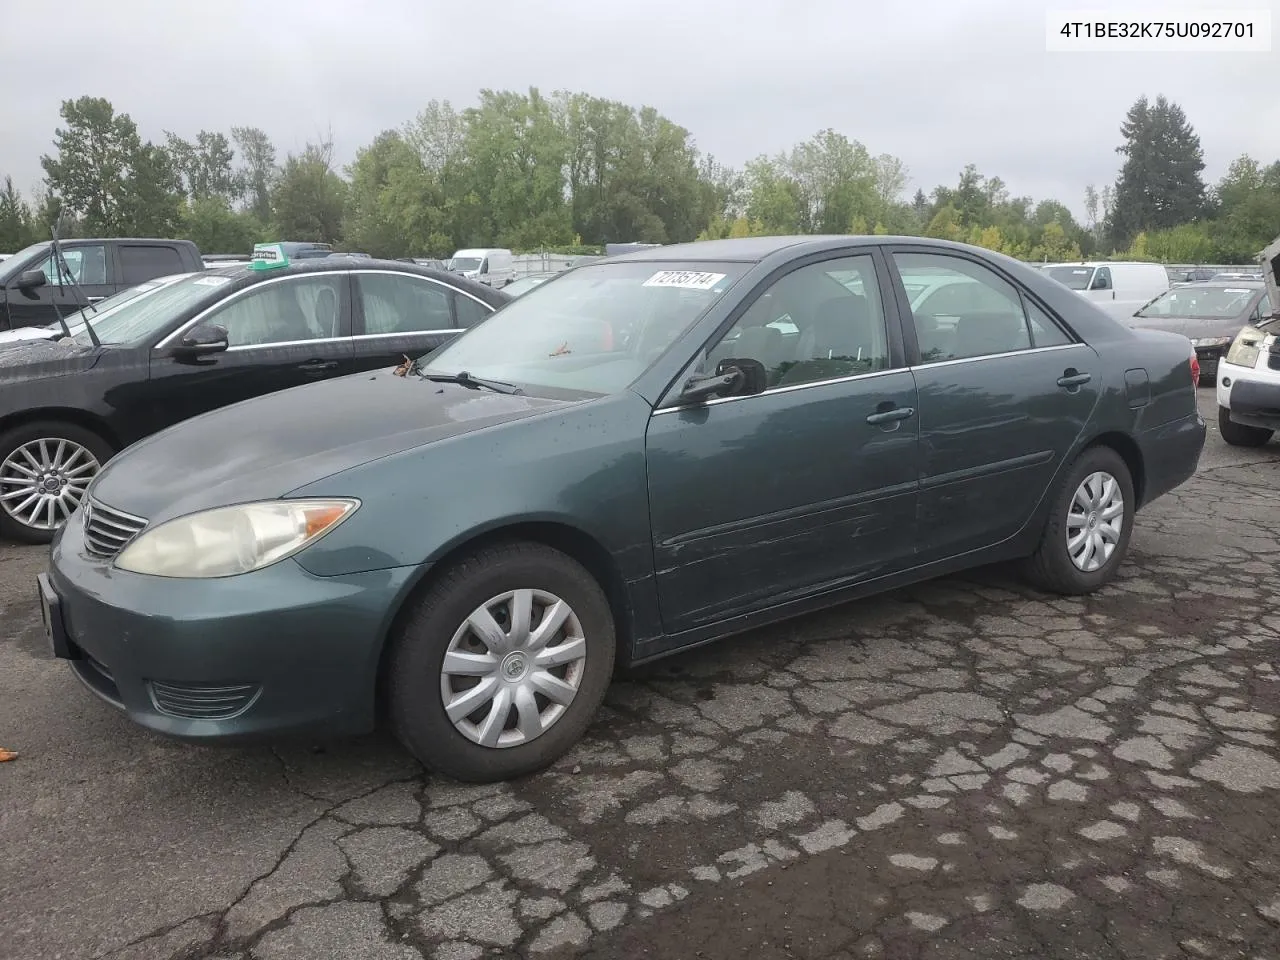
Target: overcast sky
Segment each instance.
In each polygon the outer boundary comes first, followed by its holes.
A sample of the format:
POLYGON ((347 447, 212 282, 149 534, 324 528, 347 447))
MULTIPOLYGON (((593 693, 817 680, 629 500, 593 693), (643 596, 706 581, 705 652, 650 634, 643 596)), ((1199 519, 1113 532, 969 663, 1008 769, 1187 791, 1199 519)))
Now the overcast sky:
MULTIPOLYGON (((966 162, 1003 179, 1014 194, 1058 198, 1080 214, 1084 187, 1115 180, 1120 120, 1136 96, 1164 94, 1182 105, 1202 141, 1210 183, 1242 152, 1266 162, 1280 158, 1280 45, 1271 53, 1046 53, 1045 10, 1108 4, 1027 0, 593 0, 267 0, 61 1, 55 9, 36 3, 5 3, 0 171, 28 191, 41 181, 40 154, 50 151, 61 99, 101 95, 134 118, 145 138, 254 124, 269 132, 282 155, 331 127, 342 162, 381 130, 402 125, 433 97, 469 106, 481 88, 582 91, 656 109, 691 131, 702 149, 735 166, 762 152, 775 153, 827 127, 906 161, 914 187, 954 182, 966 162)), ((1270 7, 1280 25, 1280 0, 1178 0, 1181 9, 1270 7)))

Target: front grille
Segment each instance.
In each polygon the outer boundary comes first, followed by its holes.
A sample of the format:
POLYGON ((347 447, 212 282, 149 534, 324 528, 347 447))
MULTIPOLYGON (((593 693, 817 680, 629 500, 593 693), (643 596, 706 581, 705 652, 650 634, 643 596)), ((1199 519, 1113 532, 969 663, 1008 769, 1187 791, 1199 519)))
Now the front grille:
POLYGON ((256 697, 260 687, 256 684, 196 684, 149 681, 151 696, 156 708, 163 713, 183 719, 227 719, 241 712, 249 706, 256 697))
POLYGON ((96 558, 111 560, 146 527, 147 521, 108 507, 89 497, 84 504, 84 536, 86 553, 96 558))

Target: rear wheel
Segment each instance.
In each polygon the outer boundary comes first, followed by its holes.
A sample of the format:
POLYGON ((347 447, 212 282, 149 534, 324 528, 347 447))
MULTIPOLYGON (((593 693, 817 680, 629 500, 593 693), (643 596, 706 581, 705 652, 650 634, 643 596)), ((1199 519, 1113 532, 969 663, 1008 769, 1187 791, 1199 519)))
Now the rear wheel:
POLYGON ((112 455, 111 446, 95 433, 77 425, 63 422, 45 421, 20 425, 0 435, 0 536, 28 543, 47 543, 79 505, 91 480, 112 455))
POLYGON ((1219 430, 1225 442, 1232 446, 1251 447, 1257 447, 1265 445, 1272 437, 1273 431, 1269 429, 1245 425, 1236 423, 1230 419, 1230 412, 1228 408, 1220 406, 1218 417, 1219 430))
POLYGON ((1132 530, 1136 505, 1131 474, 1123 458, 1110 447, 1098 446, 1085 450, 1068 471, 1054 497, 1039 546, 1029 565, 1028 576, 1037 586, 1055 593, 1077 595, 1093 592, 1113 579, 1127 552, 1132 530))
POLYGON ((463 781, 484 782, 508 779, 540 770, 557 760, 580 739, 604 698, 615 660, 615 629, 608 600, 590 573, 567 555, 536 543, 515 543, 483 549, 455 564, 412 603, 391 653, 387 676, 391 721, 400 740, 429 769, 463 781))

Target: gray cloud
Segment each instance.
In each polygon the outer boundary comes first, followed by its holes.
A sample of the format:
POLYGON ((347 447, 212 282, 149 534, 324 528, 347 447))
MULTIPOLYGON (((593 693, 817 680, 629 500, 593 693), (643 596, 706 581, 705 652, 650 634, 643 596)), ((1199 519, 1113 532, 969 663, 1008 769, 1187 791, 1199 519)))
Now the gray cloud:
POLYGON ((268 130, 283 153, 332 128, 342 161, 384 128, 400 126, 433 97, 468 106, 482 87, 572 89, 655 107, 692 131, 702 149, 735 166, 762 152, 775 153, 827 126, 906 162, 916 187, 954 182, 966 162, 1003 179, 1013 193, 1060 199, 1079 212, 1085 183, 1111 183, 1118 168, 1119 123, 1136 96, 1163 93, 1181 104, 1203 140, 1209 180, 1219 177, 1233 158, 1246 152, 1266 162, 1280 157, 1280 111, 1276 104, 1276 54, 1052 54, 1045 51, 1044 6, 1024 0, 913 0, 909 3, 833 0, 496 0, 490 3, 371 0, 364 12, 349 0, 189 2, 69 0, 53 11, 36 4, 12 4, 2 18, 9 42, 0 70, 6 102, 0 133, 0 171, 29 189, 40 181, 39 155, 50 150, 60 100, 89 94, 106 97, 137 121, 145 137, 254 124, 268 130))

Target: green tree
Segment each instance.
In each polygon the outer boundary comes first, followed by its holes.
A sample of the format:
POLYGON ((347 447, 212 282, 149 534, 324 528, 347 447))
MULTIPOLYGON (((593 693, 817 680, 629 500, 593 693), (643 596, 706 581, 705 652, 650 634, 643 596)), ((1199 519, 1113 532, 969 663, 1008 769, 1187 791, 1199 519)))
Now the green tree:
POLYGON ((335 243, 341 240, 348 186, 332 169, 332 140, 319 143, 309 143, 300 154, 288 156, 272 190, 271 203, 274 230, 278 239, 335 243))
POLYGON ((11 177, 5 176, 3 188, 0 192, 0 250, 11 253, 36 241, 37 231, 30 208, 19 192, 15 188, 11 177))
POLYGON ((274 145, 265 131, 255 127, 232 127, 232 139, 239 151, 241 163, 235 177, 246 206, 260 222, 267 223, 272 217, 271 198, 272 190, 279 173, 276 163, 276 153, 274 145))
POLYGON ((1123 142, 1117 149, 1125 158, 1116 186, 1108 228, 1109 239, 1118 248, 1127 247, 1137 233, 1170 228, 1200 218, 1205 208, 1205 186, 1201 176, 1205 165, 1199 140, 1181 108, 1160 95, 1152 105, 1145 96, 1138 99, 1129 110, 1121 127, 1123 142))
POLYGON ((154 237, 170 237, 175 235, 185 207, 181 190, 181 180, 166 149, 148 142, 140 145, 134 154, 130 167, 123 211, 125 215, 125 232, 133 236, 154 237))
POLYGON ((1280 231, 1280 160, 1264 168, 1246 154, 1233 162, 1215 190, 1219 216, 1208 228, 1215 248, 1214 258, 1224 262, 1250 262, 1280 231))
POLYGON ((750 220, 762 223, 769 234, 786 235, 803 232, 804 202, 800 186, 786 171, 783 162, 765 157, 760 157, 746 165, 744 176, 745 191, 747 195, 746 214, 750 220))
POLYGON ((70 209, 82 217, 86 229, 95 234, 108 236, 128 234, 137 204, 131 193, 133 166, 142 148, 135 124, 128 114, 117 114, 109 100, 85 96, 75 100, 64 100, 59 113, 65 125, 55 130, 55 155, 40 158, 49 186, 70 209))
POLYGON ((232 167, 234 152, 226 136, 222 133, 200 130, 194 142, 187 141, 171 132, 165 131, 168 150, 181 183, 184 194, 193 201, 216 197, 231 202, 241 191, 241 184, 232 167))
POLYGON ((193 201, 183 212, 180 227, 181 236, 193 241, 203 253, 250 254, 255 243, 268 241, 267 229, 250 211, 235 211, 223 197, 210 197, 193 201))

